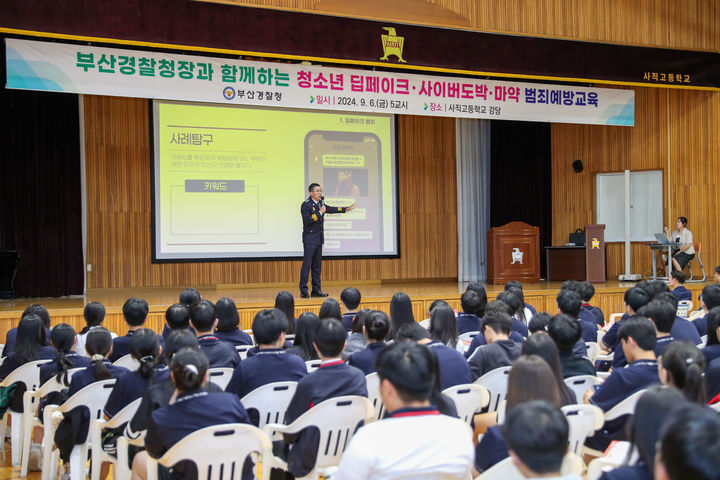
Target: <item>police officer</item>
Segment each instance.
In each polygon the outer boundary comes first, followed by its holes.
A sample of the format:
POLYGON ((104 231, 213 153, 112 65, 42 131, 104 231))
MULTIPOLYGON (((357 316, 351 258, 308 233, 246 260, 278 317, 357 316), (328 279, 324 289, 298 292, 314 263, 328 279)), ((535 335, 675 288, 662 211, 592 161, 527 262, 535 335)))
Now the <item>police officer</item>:
POLYGON ((303 241, 304 255, 300 277, 300 292, 302 298, 309 298, 307 287, 309 273, 312 269, 312 289, 311 296, 316 297, 325 297, 329 295, 321 291, 322 246, 324 242, 324 233, 323 226, 325 213, 344 213, 355 209, 355 203, 347 207, 333 207, 325 205, 322 188, 318 183, 313 183, 308 186, 309 198, 301 204, 301 214, 303 222, 303 241))

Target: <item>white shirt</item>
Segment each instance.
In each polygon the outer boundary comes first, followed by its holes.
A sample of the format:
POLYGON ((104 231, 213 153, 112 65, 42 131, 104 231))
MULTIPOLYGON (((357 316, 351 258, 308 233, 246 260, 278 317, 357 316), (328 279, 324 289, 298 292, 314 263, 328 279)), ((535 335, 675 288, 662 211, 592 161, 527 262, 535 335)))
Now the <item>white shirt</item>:
POLYGON ((689 244, 690 246, 684 253, 691 255, 695 254, 693 242, 693 237, 692 233, 689 229, 685 228, 681 235, 677 229, 672 234, 671 240, 674 244, 679 238, 679 244, 681 248, 689 244))
POLYGON ((408 416, 391 417, 364 426, 354 435, 332 480, 357 480, 414 479, 423 480, 455 478, 464 480, 469 478, 474 455, 471 430, 468 425, 458 419, 443 415, 414 415, 411 410, 408 416))
MULTIPOLYGON (((82 334, 77 334, 76 339, 76 344, 75 349, 76 353, 84 356, 88 356, 85 348, 86 338, 88 333, 92 330, 99 327, 97 326, 92 326, 86 333, 82 334)), ((117 334, 110 332, 111 336, 113 339, 117 337, 117 334)))

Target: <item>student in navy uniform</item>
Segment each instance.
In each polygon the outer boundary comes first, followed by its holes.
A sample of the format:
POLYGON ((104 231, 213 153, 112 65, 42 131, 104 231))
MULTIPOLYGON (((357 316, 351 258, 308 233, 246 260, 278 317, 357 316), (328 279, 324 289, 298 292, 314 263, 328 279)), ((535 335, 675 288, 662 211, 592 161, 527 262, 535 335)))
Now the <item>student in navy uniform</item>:
POLYGON ((651 299, 644 289, 637 287, 633 287, 624 292, 624 302, 626 311, 622 319, 617 321, 611 326, 598 345, 605 352, 612 352, 619 343, 618 336, 619 329, 628 317, 634 316, 639 309, 647 304, 651 299))
MULTIPOLYGON (((349 395, 367 396, 366 378, 362 371, 343 362, 340 356, 345 344, 346 332, 339 319, 328 318, 320 321, 313 343, 322 361, 320 368, 299 380, 296 391, 288 407, 285 418, 285 423, 290 424, 314 406, 331 398, 349 395)), ((286 447, 279 453, 288 459, 288 471, 295 477, 307 475, 316 462, 319 437, 317 430, 311 427, 297 434, 284 436, 284 447, 294 444, 288 453, 286 447)))
POLYGON ((565 289, 560 291, 556 297, 559 313, 565 314, 574 319, 580 324, 582 334, 581 336, 584 342, 597 342, 598 330, 594 315, 588 311, 582 311, 582 301, 579 295, 574 291, 565 289))
POLYGON ((202 300, 190 307, 190 322, 196 333, 200 347, 205 353, 210 363, 210 368, 215 368, 226 367, 233 368, 240 362, 240 358, 234 346, 221 340, 213 334, 218 322, 214 305, 208 300, 202 300))
POLYGON ((520 356, 522 345, 509 339, 512 320, 508 314, 498 311, 487 312, 483 320, 483 328, 482 332, 488 344, 477 348, 468 360, 473 381, 485 374, 497 368, 510 365, 520 356))
MULTIPOLYGON (((76 343, 76 336, 74 328, 67 324, 59 324, 52 329, 50 335, 50 340, 51 346, 55 348, 57 354, 55 361, 45 364, 40 367, 40 384, 42 385, 53 377, 70 369, 86 367, 91 363, 90 357, 80 355, 73 350, 76 343)), ((63 383, 68 384, 63 379, 63 383)))
POLYGON ((410 297, 405 292, 396 292, 391 299, 389 308, 390 326, 390 331, 388 335, 388 339, 393 339, 395 334, 399 328, 405 324, 416 323, 415 320, 410 297))
POLYGON ((524 296, 522 289, 517 287, 513 287, 506 289, 506 291, 513 294, 517 299, 519 303, 516 310, 513 314, 513 317, 517 318, 523 325, 527 325, 532 316, 531 312, 525 307, 524 296))
MULTIPOLYGON (((720 284, 715 283, 706 285, 703 289, 701 297, 701 305, 706 315, 711 310, 716 307, 720 306, 720 284)), ((705 317, 695 319, 692 323, 701 337, 707 334, 707 321, 706 317, 705 317)))
POLYGON ((165 313, 165 318, 166 322, 163 331, 162 336, 165 341, 174 330, 187 329, 193 330, 190 327, 190 316, 188 307, 181 303, 178 303, 168 307, 165 313))
POLYGON ((296 335, 292 347, 288 348, 288 352, 300 356, 304 361, 315 360, 319 358, 313 344, 316 331, 320 322, 318 316, 312 312, 303 312, 298 318, 296 328, 296 335))
POLYGON ((288 291, 281 291, 276 295, 274 307, 275 308, 283 312, 288 320, 288 334, 296 334, 296 327, 297 319, 295 315, 295 307, 293 295, 288 291))
MULTIPOLYGON (((258 346, 258 352, 253 356, 246 359, 236 366, 232 377, 225 391, 235 393, 240 399, 257 388, 269 383, 284 381, 298 381, 308 373, 305 363, 299 356, 289 353, 283 349, 287 328, 287 319, 284 313, 276 309, 266 309, 259 312, 255 315, 252 326, 253 334, 258 346)), ((253 423, 258 424, 256 417, 253 423)))
POLYGON ((522 350, 522 355, 536 355, 543 359, 550 367, 554 375, 557 384, 561 393, 561 399, 562 405, 571 405, 577 403, 577 398, 574 392, 565 384, 561 367, 557 346, 550 336, 546 334, 540 334, 536 335, 532 335, 523 343, 522 350))
MULTIPOLYGON (((469 347, 464 354, 465 358, 469 359, 478 347, 489 344, 482 332, 484 321, 484 316, 481 322, 480 333, 474 337, 469 347)), ((509 316, 511 316, 511 308, 505 303, 498 300, 493 300, 486 305, 484 315, 490 314, 490 312, 497 311, 505 313, 509 316)), ((519 333, 511 329, 509 339, 521 345, 525 338, 519 333)), ((512 319, 513 325, 515 325, 515 322, 522 324, 516 319, 512 319)))
POLYGON ((236 305, 233 300, 227 297, 221 297, 215 304, 215 310, 218 321, 215 331, 215 336, 221 340, 234 346, 243 345, 253 345, 253 341, 249 334, 238 328, 239 322, 239 316, 236 305))
MULTIPOLYGON (((91 329, 98 327, 102 327, 106 312, 103 304, 99 302, 90 302, 85 305, 83 313, 86 324, 81 331, 77 333, 75 346, 74 349, 77 353, 83 356, 87 356, 87 352, 85 350, 85 342, 87 334, 91 329)), ((113 338, 117 337, 116 333, 110 332, 113 338)))
MULTIPOLYGON (((521 289, 519 290, 523 291, 522 283, 518 281, 508 281, 504 286, 504 291, 509 291, 514 288, 521 289)), ((524 308, 528 310, 530 313, 528 320, 537 313, 536 309, 531 305, 527 303, 524 303, 524 308)), ((524 293, 523 296, 524 299, 524 293)))
MULTIPOLYGON (((133 460, 132 475, 146 479, 147 454, 158 459, 178 442, 192 433, 203 428, 223 424, 239 423, 250 424, 248 414, 237 396, 223 392, 212 393, 203 388, 207 381, 209 364, 208 360, 200 350, 192 348, 184 348, 174 355, 171 365, 171 376, 175 385, 175 391, 169 404, 152 412, 145 440, 146 451, 138 453, 133 460)), ((163 472, 161 478, 180 479, 197 478, 197 470, 192 462, 181 462, 170 468, 159 467, 163 472)), ((249 462, 247 462, 243 477, 247 478, 249 462)))
MULTIPOLYGON (((692 322, 688 321, 687 319, 676 315, 670 333, 676 340, 687 340, 696 345, 700 344, 702 341, 692 322)), ((670 304, 677 314, 678 299, 668 291, 663 291, 654 296, 652 300, 659 300, 670 304)))
MULTIPOLYGON (((201 296, 198 290, 194 288, 187 288, 180 293, 179 298, 179 304, 184 305, 188 310, 188 316, 187 320, 189 323, 189 310, 190 306, 200 301, 201 300, 201 296)), ((164 339, 168 337, 173 326, 169 324, 165 324, 162 335, 164 339)), ((176 320, 175 324, 177 325, 177 328, 182 328, 180 324, 182 318, 178 312, 177 322, 176 320)), ((166 321, 167 319, 167 310, 166 312, 166 321)))
POLYGON ((451 307, 444 305, 439 305, 431 311, 430 323, 428 331, 433 342, 437 342, 455 350, 457 345, 458 337, 458 328, 455 313, 451 307))
POLYGON ((375 361, 379 353, 386 345, 384 341, 389 331, 390 322, 388 316, 383 311, 372 311, 366 316, 362 330, 367 342, 367 348, 351 355, 348 360, 349 365, 359 368, 366 375, 375 372, 375 361))
POLYGON ((673 342, 677 340, 671 333, 676 319, 676 309, 671 303, 658 299, 650 302, 638 311, 638 316, 643 316, 649 319, 654 325, 656 329, 657 341, 656 346, 654 350, 656 358, 659 358, 667 347, 673 342))
POLYGON ((697 347, 686 341, 677 341, 668 346, 659 361, 659 378, 663 384, 678 389, 684 394, 688 401, 701 405, 706 405, 706 392, 703 374, 706 366, 704 357, 697 347))
POLYGON ((677 297, 678 301, 692 301, 692 293, 684 286, 686 279, 685 274, 681 271, 673 270, 671 273, 671 277, 669 281, 669 285, 671 288, 671 293, 677 297))
POLYGON ((475 331, 480 332, 481 322, 478 313, 483 306, 482 304, 479 295, 475 292, 471 290, 466 290, 461 297, 461 304, 462 312, 457 314, 457 320, 456 318, 458 334, 475 331))
POLYGON ((142 397, 148 387, 156 381, 156 373, 158 366, 158 362, 162 349, 159 343, 157 335, 151 329, 143 328, 135 332, 130 341, 131 356, 139 362, 138 370, 128 372, 118 378, 104 408, 104 413, 107 419, 111 418, 133 401, 142 397))
POLYGON ((582 310, 588 311, 594 315, 597 324, 601 327, 604 325, 604 315, 602 311, 599 307, 593 306, 589 303, 595 293, 594 286, 589 281, 584 281, 579 283, 578 287, 576 291, 583 301, 582 306, 582 310))
POLYGON ((581 375, 588 375, 595 376, 596 372, 592 362, 583 356, 576 355, 573 350, 580 339, 582 334, 580 324, 568 315, 559 314, 552 317, 549 323, 547 332, 556 345, 558 350, 563 377, 566 378, 581 375))
MULTIPOLYGON (((528 323, 529 334, 538 333, 547 333, 550 320, 552 319, 551 315, 545 312, 538 312, 528 323)), ((580 337, 573 347, 572 352, 575 355, 583 357, 587 357, 587 348, 585 343, 580 337)), ((511 339, 513 339, 511 334, 511 339)))
POLYGON ((88 333, 86 344, 86 350, 90 356, 91 364, 79 371, 73 374, 68 393, 68 398, 83 388, 95 382, 112 378, 117 378, 130 371, 126 368, 113 365, 108 358, 112 351, 113 345, 112 338, 109 331, 102 326, 88 333))
POLYGON ((496 298, 496 301, 503 302, 509 307, 512 324, 511 330, 520 334, 523 338, 527 338, 529 334, 526 323, 524 323, 516 316, 518 311, 523 305, 518 296, 511 291, 507 290, 499 293, 496 298))
MULTIPOLYGON (((659 383, 658 366, 654 352, 656 341, 656 331, 651 321, 643 317, 631 317, 624 322, 618 333, 618 338, 629 363, 627 367, 613 370, 610 376, 595 391, 588 389, 585 395, 585 403, 589 403, 597 406, 606 412, 626 398, 637 391, 659 383)), ((625 418, 621 418, 611 422, 606 422, 602 429, 589 439, 586 444, 598 450, 605 450, 611 440, 625 440, 624 430, 625 418)))
MULTIPOLYGON (((49 313, 44 306, 37 304, 32 304, 26 307, 21 316, 21 319, 28 315, 33 314, 38 316, 42 320, 45 330, 45 334, 46 342, 49 338, 50 330, 50 318, 49 313)), ((17 334, 18 327, 13 327, 7 332, 6 339, 2 352, 1 357, 6 357, 11 354, 14 350, 17 334)))
POLYGON ((364 333, 364 325, 371 312, 369 309, 362 309, 355 314, 352 324, 352 328, 348 336, 342 355, 343 360, 348 361, 351 355, 366 349, 368 345, 367 339, 364 333))
POLYGON ((112 363, 120 358, 130 353, 129 343, 134 331, 143 328, 149 311, 148 303, 143 299, 133 297, 127 300, 123 306, 123 315, 128 326, 128 332, 125 336, 114 338, 112 352, 109 358, 112 363))
POLYGON ((352 329, 353 320, 358 310, 361 300, 361 294, 357 288, 349 287, 344 289, 340 296, 344 311, 341 320, 346 329, 349 333, 352 329))
POLYGON ((478 296, 480 300, 480 305, 475 314, 478 318, 482 319, 485 313, 485 309, 488 303, 487 297, 487 293, 483 285, 479 282, 470 282, 466 288, 466 292, 471 291, 475 292, 478 296))
POLYGON ((307 284, 310 271, 312 270, 312 290, 311 295, 315 297, 327 297, 326 293, 322 292, 321 285, 322 255, 322 247, 324 243, 324 219, 326 214, 344 213, 355 209, 355 203, 347 207, 334 207, 325 205, 322 188, 318 183, 311 183, 308 188, 310 196, 301 205, 300 211, 303 223, 303 231, 302 236, 304 256, 301 268, 299 289, 302 298, 309 298, 307 284))
POLYGON ((701 350, 705 358, 706 365, 708 365, 714 360, 720 357, 720 307, 715 307, 707 313, 706 317, 707 325, 707 345, 701 350))

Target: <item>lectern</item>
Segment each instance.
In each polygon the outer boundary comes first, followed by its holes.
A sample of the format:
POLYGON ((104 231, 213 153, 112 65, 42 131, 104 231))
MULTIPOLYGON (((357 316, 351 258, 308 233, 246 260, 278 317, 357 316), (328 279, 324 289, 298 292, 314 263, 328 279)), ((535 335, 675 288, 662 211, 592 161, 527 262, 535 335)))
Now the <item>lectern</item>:
POLYGON ((604 232, 606 224, 587 224, 585 227, 585 241, 586 275, 586 281, 593 283, 606 283, 605 258, 604 232))
POLYGON ((539 228, 522 222, 511 222, 503 226, 491 228, 488 232, 487 237, 488 249, 487 253, 488 283, 499 284, 512 280, 528 282, 540 282, 540 249, 539 228))

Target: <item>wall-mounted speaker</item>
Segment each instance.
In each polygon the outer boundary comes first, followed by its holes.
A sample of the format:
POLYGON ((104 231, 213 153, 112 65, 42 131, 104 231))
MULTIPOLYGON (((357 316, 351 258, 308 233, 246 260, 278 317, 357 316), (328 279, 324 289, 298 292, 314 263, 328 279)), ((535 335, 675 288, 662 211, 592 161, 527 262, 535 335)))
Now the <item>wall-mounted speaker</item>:
POLYGON ((579 160, 575 160, 572 164, 573 170, 577 173, 579 173, 583 171, 583 165, 582 161, 578 159, 579 160))

